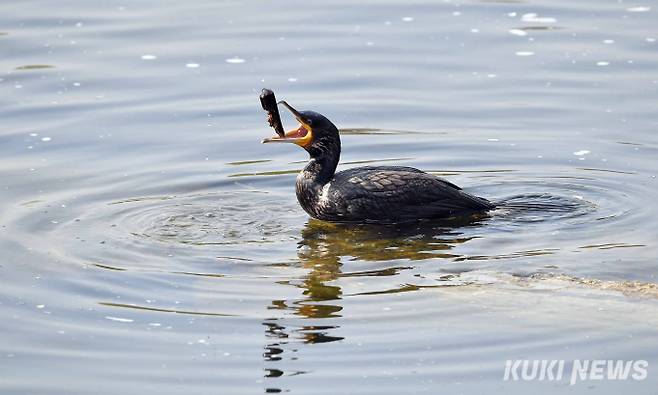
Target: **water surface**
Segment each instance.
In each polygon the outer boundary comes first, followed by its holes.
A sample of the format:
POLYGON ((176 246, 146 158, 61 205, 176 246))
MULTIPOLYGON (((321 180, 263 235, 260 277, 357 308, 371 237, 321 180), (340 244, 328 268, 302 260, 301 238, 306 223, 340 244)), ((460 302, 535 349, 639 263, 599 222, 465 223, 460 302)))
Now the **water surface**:
POLYGON ((1 392, 16 394, 155 393, 468 393, 611 393, 653 393, 658 381, 656 246, 658 57, 657 2, 571 1, 326 2, 136 2, 32 1, 0 5, 0 115, 0 224, 1 392), (406 165, 424 169, 507 206, 475 218, 397 226, 344 226, 309 219, 295 201, 293 182, 307 155, 297 147, 261 145, 259 140, 271 134, 257 98, 262 86, 271 88, 295 107, 320 111, 340 126, 343 142, 342 169, 365 164, 406 165), (506 359, 647 359, 650 373, 644 381, 503 382, 506 359))

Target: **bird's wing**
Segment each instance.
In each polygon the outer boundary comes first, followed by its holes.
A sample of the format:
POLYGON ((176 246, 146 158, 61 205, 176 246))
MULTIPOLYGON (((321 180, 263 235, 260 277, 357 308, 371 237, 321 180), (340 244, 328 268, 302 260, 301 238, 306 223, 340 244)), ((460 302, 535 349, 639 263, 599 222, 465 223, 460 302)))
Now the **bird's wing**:
POLYGON ((372 178, 378 179, 381 178, 385 179, 389 177, 393 184, 399 186, 401 179, 407 179, 417 177, 428 177, 434 182, 440 183, 446 186, 460 191, 462 188, 442 178, 427 173, 416 168, 401 166, 364 166, 343 171, 336 174, 336 175, 353 176, 366 176, 366 183, 372 178))
POLYGON ((486 208, 491 204, 487 201, 463 192, 459 187, 447 181, 413 168, 403 167, 361 167, 337 173, 331 183, 329 201, 340 202, 341 207, 336 207, 337 212, 343 212, 349 215, 375 218, 389 218, 399 220, 410 218, 441 216, 449 216, 455 212, 467 210, 478 210, 486 208))

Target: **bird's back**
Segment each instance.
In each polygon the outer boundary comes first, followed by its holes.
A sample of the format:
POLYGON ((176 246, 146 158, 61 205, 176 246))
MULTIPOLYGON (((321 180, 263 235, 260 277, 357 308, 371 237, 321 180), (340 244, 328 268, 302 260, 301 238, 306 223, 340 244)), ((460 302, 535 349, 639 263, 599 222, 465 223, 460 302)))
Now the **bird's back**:
POLYGON ((459 187, 447 181, 414 168, 394 166, 369 166, 350 169, 336 173, 333 178, 323 189, 315 205, 314 216, 324 220, 354 222, 403 222, 421 219, 444 218, 471 212, 482 211, 493 208, 493 204, 485 199, 474 196, 462 191, 459 187))

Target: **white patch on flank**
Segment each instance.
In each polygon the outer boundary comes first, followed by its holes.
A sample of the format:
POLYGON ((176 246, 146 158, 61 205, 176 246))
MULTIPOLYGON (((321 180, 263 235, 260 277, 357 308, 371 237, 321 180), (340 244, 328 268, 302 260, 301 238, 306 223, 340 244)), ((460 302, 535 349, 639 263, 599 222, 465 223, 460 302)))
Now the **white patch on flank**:
POLYGON ((319 203, 323 203, 323 204, 329 201, 329 195, 330 183, 328 183, 324 185, 321 192, 319 200, 319 203))

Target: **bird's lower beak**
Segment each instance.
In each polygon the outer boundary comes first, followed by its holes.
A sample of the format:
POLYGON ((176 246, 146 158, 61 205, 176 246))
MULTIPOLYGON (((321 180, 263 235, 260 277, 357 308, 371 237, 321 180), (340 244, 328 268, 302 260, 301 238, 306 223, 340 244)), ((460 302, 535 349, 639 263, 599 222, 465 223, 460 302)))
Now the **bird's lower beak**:
POLYGON ((272 137, 263 139, 261 143, 292 143, 300 145, 303 145, 304 142, 310 134, 310 129, 307 129, 303 124, 299 124, 301 125, 296 129, 286 132, 283 137, 276 135, 272 137))

